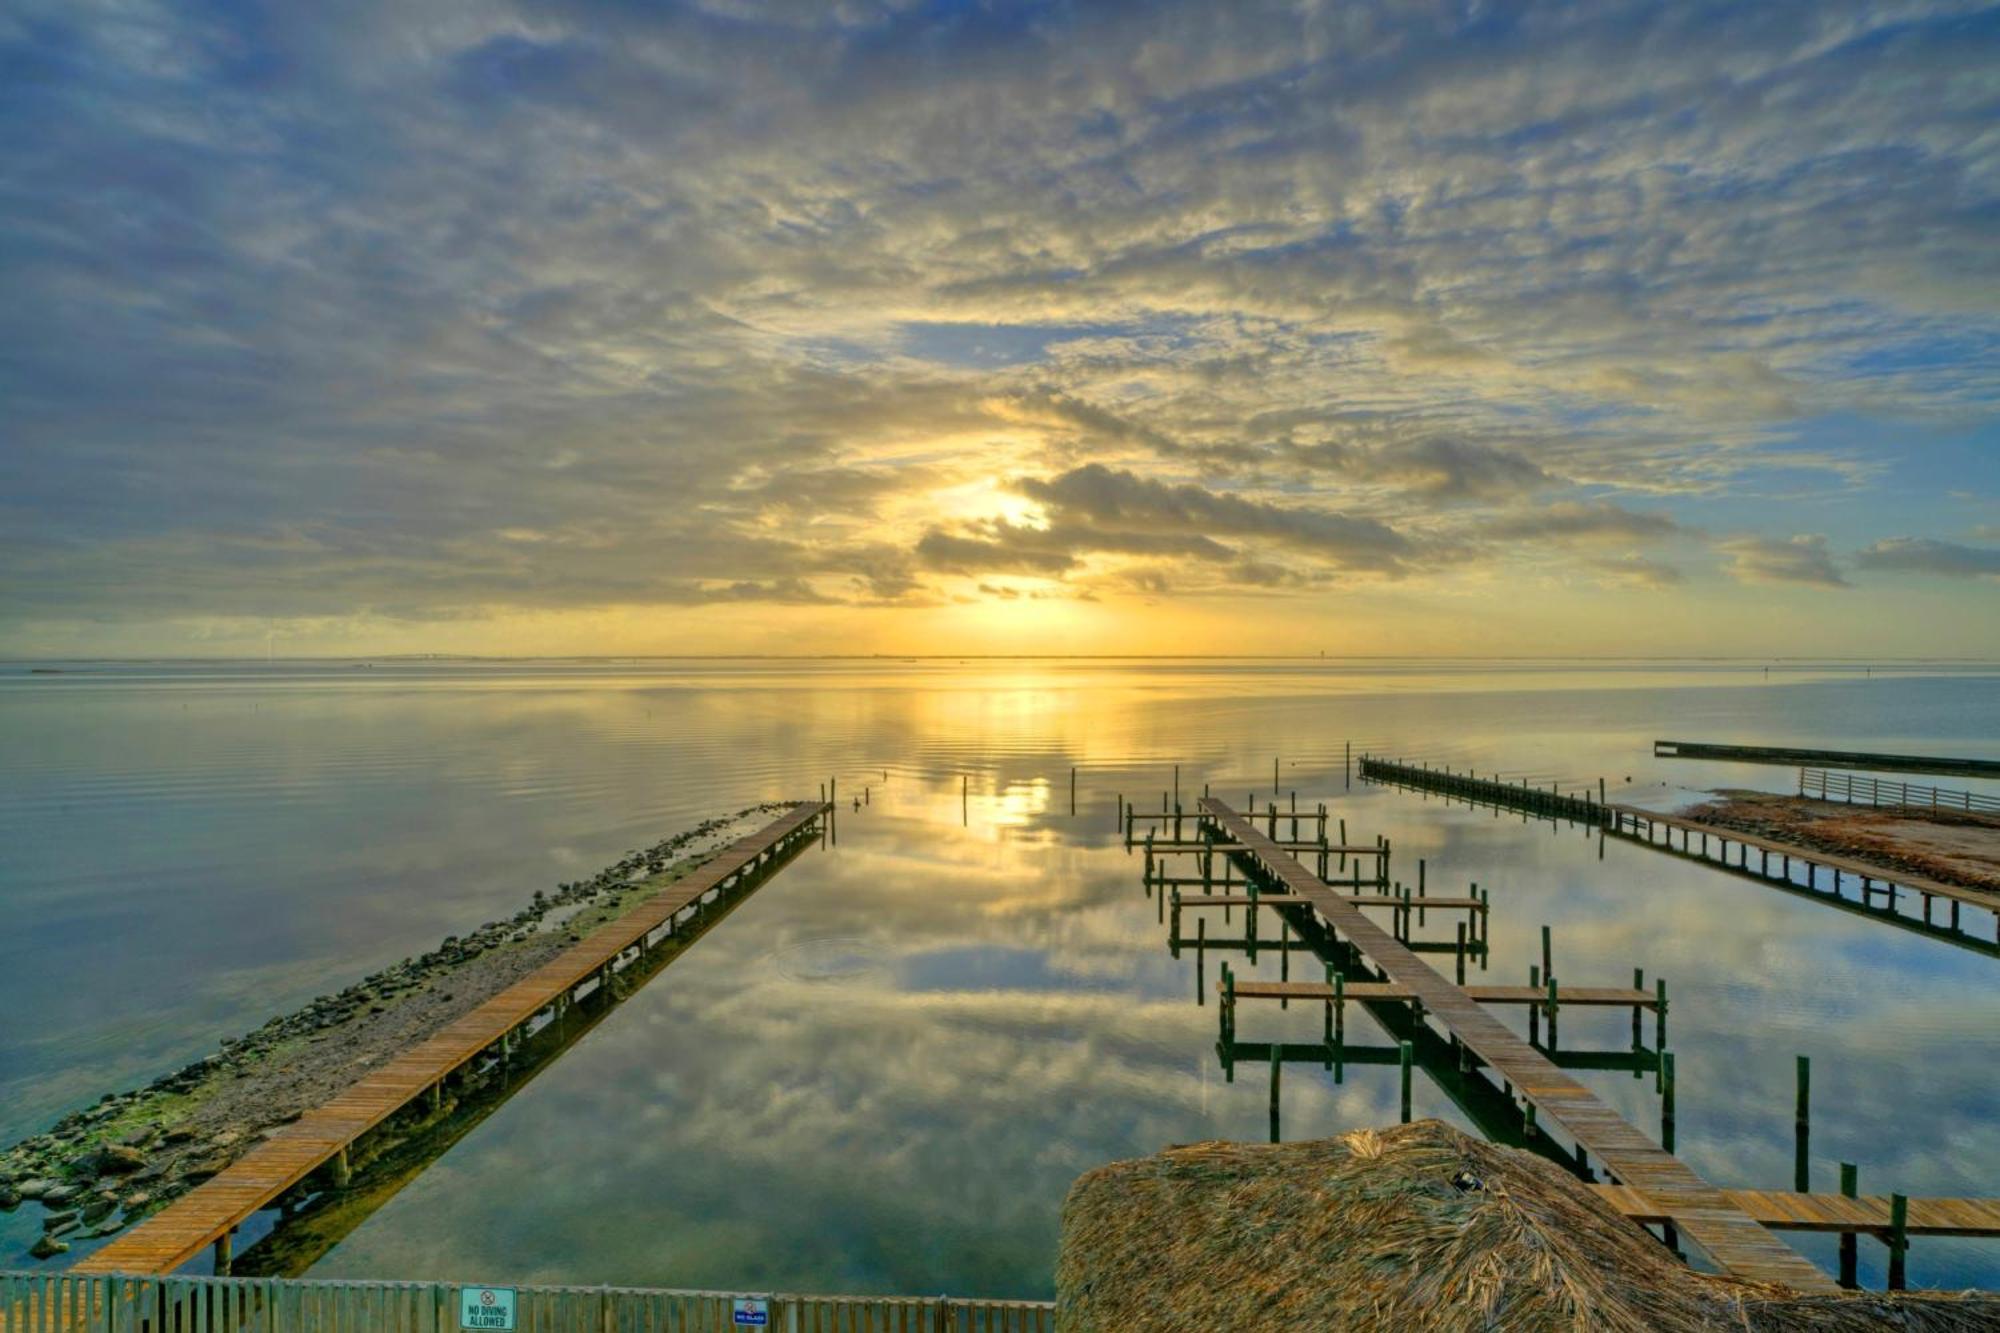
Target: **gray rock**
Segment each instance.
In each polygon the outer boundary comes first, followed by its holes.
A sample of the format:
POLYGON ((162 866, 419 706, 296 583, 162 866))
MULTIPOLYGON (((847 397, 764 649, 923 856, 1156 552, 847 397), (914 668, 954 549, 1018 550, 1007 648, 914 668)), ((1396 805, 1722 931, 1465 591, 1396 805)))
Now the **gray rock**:
POLYGON ((70 1248, 69 1244, 45 1233, 37 1239, 29 1251, 31 1257, 38 1260, 50 1258, 67 1252, 70 1248))
POLYGON ((140 1149, 124 1144, 107 1144, 98 1149, 89 1160, 90 1169, 97 1175, 126 1175, 143 1169, 147 1161, 146 1155, 140 1149))

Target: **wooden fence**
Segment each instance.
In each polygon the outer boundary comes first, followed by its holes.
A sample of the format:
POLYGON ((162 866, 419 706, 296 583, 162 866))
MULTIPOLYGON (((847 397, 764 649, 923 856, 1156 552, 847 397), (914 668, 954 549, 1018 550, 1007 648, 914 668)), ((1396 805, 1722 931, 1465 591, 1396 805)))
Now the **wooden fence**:
POLYGON ((2000 814, 2000 797, 1963 790, 1946 789, 1901 781, 1879 779, 1858 774, 1801 767, 1799 771, 1799 794, 1881 807, 1913 808, 2000 814))
MULTIPOLYGON (((446 1283, 0 1273, 0 1333, 453 1333, 461 1328, 462 1294, 483 1290, 446 1283)), ((517 1333, 733 1333, 745 1327, 764 1327, 779 1333, 1050 1333, 1054 1326, 1053 1303, 937 1296, 907 1297, 764 1295, 768 1324, 736 1319, 732 1293, 604 1287, 511 1287, 517 1333)))

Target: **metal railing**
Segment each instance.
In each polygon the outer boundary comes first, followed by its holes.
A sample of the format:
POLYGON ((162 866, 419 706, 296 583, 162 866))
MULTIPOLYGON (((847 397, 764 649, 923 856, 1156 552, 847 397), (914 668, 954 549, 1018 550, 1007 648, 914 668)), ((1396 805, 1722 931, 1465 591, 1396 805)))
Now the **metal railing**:
MULTIPOLYGON (((451 1283, 0 1273, 0 1333, 454 1333, 461 1328, 461 1298, 471 1288, 451 1283)), ((735 1333, 745 1327, 762 1327, 782 1333, 1050 1333, 1054 1326, 1053 1303, 939 1296, 907 1297, 763 1295, 768 1323, 735 1318, 736 1293, 605 1287, 523 1286, 512 1288, 513 1329, 521 1333, 735 1333)))
POLYGON ((1801 767, 1799 771, 1799 794, 1878 807, 1908 808, 1986 813, 2000 813, 2000 797, 1963 790, 1946 789, 1901 781, 1879 779, 1858 774, 1801 767))

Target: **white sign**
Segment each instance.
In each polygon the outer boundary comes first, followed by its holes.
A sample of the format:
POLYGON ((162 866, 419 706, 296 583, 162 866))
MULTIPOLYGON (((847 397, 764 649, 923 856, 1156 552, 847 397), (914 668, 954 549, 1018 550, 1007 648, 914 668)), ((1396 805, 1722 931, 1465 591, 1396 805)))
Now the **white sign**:
POLYGON ((741 1297, 733 1299, 732 1306, 733 1324, 740 1326, 763 1327, 769 1325, 769 1314, 768 1299, 760 1297, 741 1297))
POLYGON ((515 1318, 516 1294, 514 1289, 500 1288, 466 1287, 460 1289, 460 1329, 501 1330, 515 1330, 515 1318))

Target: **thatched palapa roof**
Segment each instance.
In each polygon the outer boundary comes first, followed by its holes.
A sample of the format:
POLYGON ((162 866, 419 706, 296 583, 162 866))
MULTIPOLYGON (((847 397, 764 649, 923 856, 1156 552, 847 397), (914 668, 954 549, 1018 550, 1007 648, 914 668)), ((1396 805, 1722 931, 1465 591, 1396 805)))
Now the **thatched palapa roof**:
POLYGON ((1361 1329, 1658 1331, 1663 1330, 1968 1330, 2000 1327, 2000 1297, 1931 1295, 1814 1297, 1694 1272, 1563 1170, 1538 1156, 1477 1141, 1436 1120, 1380 1131, 1360 1130, 1339 1138, 1279 1145, 1204 1142, 1097 1169, 1078 1179, 1065 1205, 1057 1281, 1058 1333, 1361 1329))

